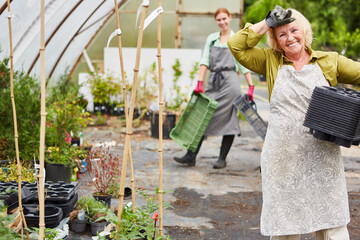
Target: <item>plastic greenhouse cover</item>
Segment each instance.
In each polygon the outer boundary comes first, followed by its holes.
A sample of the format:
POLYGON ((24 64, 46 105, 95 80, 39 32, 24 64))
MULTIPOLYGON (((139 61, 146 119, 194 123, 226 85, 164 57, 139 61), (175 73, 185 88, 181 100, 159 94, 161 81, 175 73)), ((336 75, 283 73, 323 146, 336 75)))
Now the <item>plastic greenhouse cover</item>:
MULTIPOLYGON (((90 40, 102 26, 114 9, 114 1, 75 0, 45 0, 45 62, 46 76, 56 80, 59 75, 63 74, 68 66, 72 67, 75 63, 90 40)), ((40 1, 36 0, 13 0, 10 5, 11 15, 12 38, 14 67, 15 70, 22 70, 27 72, 31 69, 30 75, 40 75, 39 51, 40 43, 40 20, 41 16, 40 7, 40 1)), ((10 56, 8 17, 9 15, 7 7, 0 15, 0 24, 1 28, 0 43, 1 50, 0 55, 0 59, 10 56)), ((0 0, 0 7, 6 5, 6 1, 0 0)), ((118 0, 119 5, 122 0, 118 0)))

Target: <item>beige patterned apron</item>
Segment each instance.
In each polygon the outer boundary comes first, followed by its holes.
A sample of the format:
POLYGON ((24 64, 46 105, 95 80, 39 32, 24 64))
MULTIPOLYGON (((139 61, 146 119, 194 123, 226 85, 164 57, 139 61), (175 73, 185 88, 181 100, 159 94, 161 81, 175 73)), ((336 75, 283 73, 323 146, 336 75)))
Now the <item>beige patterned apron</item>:
POLYGON ((318 230, 332 228, 346 225, 350 220, 346 183, 343 163, 339 146, 333 143, 316 139, 309 133, 309 129, 303 126, 304 119, 313 89, 317 86, 329 85, 323 75, 319 66, 315 64, 305 65, 300 71, 296 71, 293 66, 283 65, 279 70, 271 97, 269 123, 261 157, 263 204, 261 218, 261 234, 268 236, 277 236, 310 233, 318 230))

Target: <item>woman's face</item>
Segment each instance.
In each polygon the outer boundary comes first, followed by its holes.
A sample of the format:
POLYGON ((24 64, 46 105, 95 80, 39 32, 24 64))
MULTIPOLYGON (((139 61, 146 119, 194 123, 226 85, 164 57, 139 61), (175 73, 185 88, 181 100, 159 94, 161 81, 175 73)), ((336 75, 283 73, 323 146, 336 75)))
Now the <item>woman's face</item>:
POLYGON ((275 37, 279 47, 284 51, 285 55, 292 55, 301 53, 305 48, 305 38, 303 30, 299 26, 297 22, 298 21, 294 21, 290 23, 285 25, 274 28, 275 37))
POLYGON ((231 16, 229 16, 225 13, 224 12, 220 12, 215 18, 215 20, 217 24, 220 29, 220 30, 224 31, 228 29, 231 21, 231 16))

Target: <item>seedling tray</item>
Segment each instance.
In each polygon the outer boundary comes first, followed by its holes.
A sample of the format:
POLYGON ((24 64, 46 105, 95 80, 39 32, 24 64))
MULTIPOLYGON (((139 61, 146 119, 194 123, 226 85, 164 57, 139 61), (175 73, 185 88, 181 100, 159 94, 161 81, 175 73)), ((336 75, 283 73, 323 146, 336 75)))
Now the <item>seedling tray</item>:
POLYGON ((249 101, 249 98, 247 94, 243 94, 240 98, 235 101, 234 104, 235 106, 238 110, 245 118, 249 123, 258 135, 264 140, 266 135, 267 128, 267 124, 260 116, 257 112, 256 105, 254 101, 249 101))
POLYGON ((172 139, 185 149, 190 151, 195 152, 200 141, 215 111, 218 105, 218 102, 212 99, 201 93, 198 95, 193 92, 190 100, 185 109, 181 115, 176 125, 170 133, 170 138, 172 139))
MULTIPOLYGON (((53 202, 55 201, 60 202, 65 201, 69 201, 72 196, 76 193, 77 193, 78 186, 78 182, 75 182, 67 183, 59 181, 55 183, 51 182, 47 182, 44 184, 45 190, 45 202, 49 201, 53 202)), ((10 186, 11 188, 16 190, 18 189, 18 185, 16 181, 12 181, 10 182, 0 182, 0 192, 5 192, 6 188, 10 186)), ((31 193, 37 193, 37 187, 36 183, 33 183, 23 182, 21 187, 25 187, 29 189, 31 193)), ((34 194, 34 199, 37 200, 38 198, 38 194, 34 194)), ((9 195, 5 195, 1 198, 7 198, 8 196, 9 195)))

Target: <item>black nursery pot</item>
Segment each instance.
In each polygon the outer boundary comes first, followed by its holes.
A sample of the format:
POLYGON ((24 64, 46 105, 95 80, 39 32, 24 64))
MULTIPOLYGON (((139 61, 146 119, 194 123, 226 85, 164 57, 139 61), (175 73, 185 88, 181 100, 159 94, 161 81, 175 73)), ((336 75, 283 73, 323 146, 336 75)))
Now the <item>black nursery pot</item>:
POLYGON ((112 196, 110 195, 101 196, 103 195, 97 195, 93 194, 94 198, 98 201, 100 201, 104 203, 109 207, 111 206, 111 200, 112 196))
POLYGON ((103 231, 105 228, 107 224, 107 222, 106 221, 100 222, 92 222, 90 221, 91 228, 91 232, 94 236, 103 231))
MULTIPOLYGON (((170 139, 170 134, 171 130, 175 127, 176 121, 176 114, 166 113, 166 116, 163 121, 163 139, 170 139)), ((157 112, 153 112, 150 114, 151 124, 151 136, 155 138, 158 138, 159 136, 159 113, 157 112)))
POLYGON ((46 162, 45 166, 46 174, 46 178, 45 176, 46 181, 59 182, 59 181, 70 182, 71 175, 71 171, 70 167, 66 166, 62 164, 57 164, 46 162))
POLYGON ((70 228, 72 231, 80 233, 85 231, 86 229, 87 220, 85 220, 87 219, 83 220, 74 219, 70 221, 70 228))

